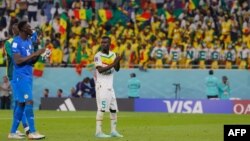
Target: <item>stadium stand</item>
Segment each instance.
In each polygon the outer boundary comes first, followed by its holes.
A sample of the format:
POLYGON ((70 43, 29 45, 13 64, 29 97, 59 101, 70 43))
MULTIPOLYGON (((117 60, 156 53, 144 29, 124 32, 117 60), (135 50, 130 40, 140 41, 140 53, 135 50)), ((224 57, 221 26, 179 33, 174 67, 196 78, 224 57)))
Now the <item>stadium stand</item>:
MULTIPOLYGON (((39 48, 45 47, 51 49, 52 53, 45 65, 54 67, 65 66, 74 66, 77 68, 85 67, 93 63, 93 56, 99 49, 99 43, 102 36, 109 35, 112 40, 111 50, 123 56, 121 64, 123 68, 133 68, 138 67, 142 70, 149 68, 172 68, 170 69, 197 68, 204 69, 209 68, 216 69, 220 68, 232 69, 236 68, 241 69, 245 69, 250 68, 250 18, 249 1, 245 0, 222 0, 218 1, 204 0, 147 0, 145 1, 137 0, 75 0, 3 0, 0 3, 0 32, 1 50, 3 49, 3 42, 13 35, 9 28, 15 23, 22 20, 28 20, 31 24, 34 30, 38 32, 40 41, 39 48)), ((0 50, 0 65, 5 66, 4 53, 0 50)))

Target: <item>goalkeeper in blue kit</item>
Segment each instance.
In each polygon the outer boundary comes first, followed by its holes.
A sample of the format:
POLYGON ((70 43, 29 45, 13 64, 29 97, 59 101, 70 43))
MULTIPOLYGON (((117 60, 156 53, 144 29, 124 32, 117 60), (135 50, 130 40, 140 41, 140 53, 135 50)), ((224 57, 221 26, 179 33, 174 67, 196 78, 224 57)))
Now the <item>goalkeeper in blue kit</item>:
MULTIPOLYGON (((11 45, 13 41, 13 38, 9 38, 5 43, 4 48, 5 46, 5 50, 7 57, 6 65, 7 69, 7 74, 8 78, 11 83, 13 98, 15 102, 15 105, 13 109, 13 111, 14 113, 17 108, 17 99, 16 92, 13 90, 17 89, 15 87, 15 83, 12 78, 13 68, 13 62, 12 58, 11 45)), ((25 113, 23 113, 22 119, 21 121, 24 129, 27 135, 29 132, 29 128, 27 122, 25 113)), ((18 131, 11 131, 14 133, 16 132, 16 134, 14 134, 9 135, 9 138, 21 139, 25 134, 22 133, 18 131)), ((14 35, 14 37, 18 35, 19 31, 18 30, 18 26, 16 22, 12 27, 12 31, 14 35)), ((15 118, 14 115, 13 118, 15 118)))
POLYGON ((23 114, 24 112, 30 129, 29 130, 28 139, 36 140, 45 138, 45 136, 40 134, 36 132, 34 120, 33 104, 32 83, 33 81, 32 66, 45 51, 45 48, 40 49, 35 52, 34 53, 34 48, 32 44, 32 40, 33 40, 31 36, 33 33, 29 24, 25 21, 21 21, 18 25, 19 35, 15 37, 14 38, 11 45, 12 58, 14 66, 12 80, 15 84, 13 88, 13 92, 14 91, 16 96, 17 106, 16 110, 14 112, 14 117, 12 125, 11 132, 8 137, 11 138, 16 138, 12 135, 14 135, 22 118, 23 114))

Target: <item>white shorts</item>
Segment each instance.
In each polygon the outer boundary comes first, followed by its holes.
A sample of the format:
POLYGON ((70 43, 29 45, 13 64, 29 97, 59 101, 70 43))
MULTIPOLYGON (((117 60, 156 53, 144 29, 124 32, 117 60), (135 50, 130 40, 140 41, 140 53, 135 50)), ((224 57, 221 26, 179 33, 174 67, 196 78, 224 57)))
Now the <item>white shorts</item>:
POLYGON ((116 99, 114 90, 113 88, 109 88, 103 87, 102 86, 97 84, 96 87, 96 99, 98 111, 102 111, 109 112, 111 110, 116 110, 118 113, 118 108, 116 99))

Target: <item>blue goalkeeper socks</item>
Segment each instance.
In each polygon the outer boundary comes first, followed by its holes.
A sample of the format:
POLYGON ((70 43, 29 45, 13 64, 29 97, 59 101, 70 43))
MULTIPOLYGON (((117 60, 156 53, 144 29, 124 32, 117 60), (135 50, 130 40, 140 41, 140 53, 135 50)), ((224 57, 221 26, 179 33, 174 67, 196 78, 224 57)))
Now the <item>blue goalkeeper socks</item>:
MULTIPOLYGON (((23 127, 24 128, 28 127, 28 125, 26 117, 25 112, 23 112, 22 120, 21 120, 23 127)), ((18 103, 16 100, 15 103, 13 110, 13 118, 15 118, 15 111, 16 111, 18 107, 18 103)), ((23 111, 24 111, 24 110, 23 109, 23 111)), ((13 120, 14 122, 14 119, 13 120)), ((17 126, 17 128, 18 128, 18 127, 17 126)), ((13 132, 14 132, 14 131, 13 130, 13 132)))
POLYGON ((26 115, 24 111, 22 118, 22 122, 23 128, 29 127, 28 126, 26 115))
POLYGON ((24 106, 16 105, 16 108, 14 109, 14 113, 12 126, 11 129, 11 133, 15 133, 18 127, 23 115, 24 111, 24 106))
POLYGON ((35 128, 34 120, 33 105, 28 104, 25 106, 25 110, 26 118, 28 122, 28 124, 30 128, 30 133, 32 133, 36 131, 35 128))

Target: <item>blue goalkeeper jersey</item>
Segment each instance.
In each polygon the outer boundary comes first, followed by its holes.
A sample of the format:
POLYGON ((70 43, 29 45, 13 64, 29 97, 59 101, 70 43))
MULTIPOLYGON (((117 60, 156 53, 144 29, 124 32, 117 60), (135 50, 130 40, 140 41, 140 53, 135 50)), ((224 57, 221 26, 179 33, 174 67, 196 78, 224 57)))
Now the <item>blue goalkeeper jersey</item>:
MULTIPOLYGON (((12 55, 13 53, 12 59, 14 60, 14 57, 13 59, 14 54, 19 54, 23 57, 26 57, 32 54, 33 53, 32 40, 33 39, 29 38, 25 40, 24 40, 19 36, 15 36, 12 43, 12 55)), ((13 77, 19 76, 32 77, 32 62, 26 62, 22 64, 18 65, 17 65, 15 61, 14 62, 14 70, 13 77)))

